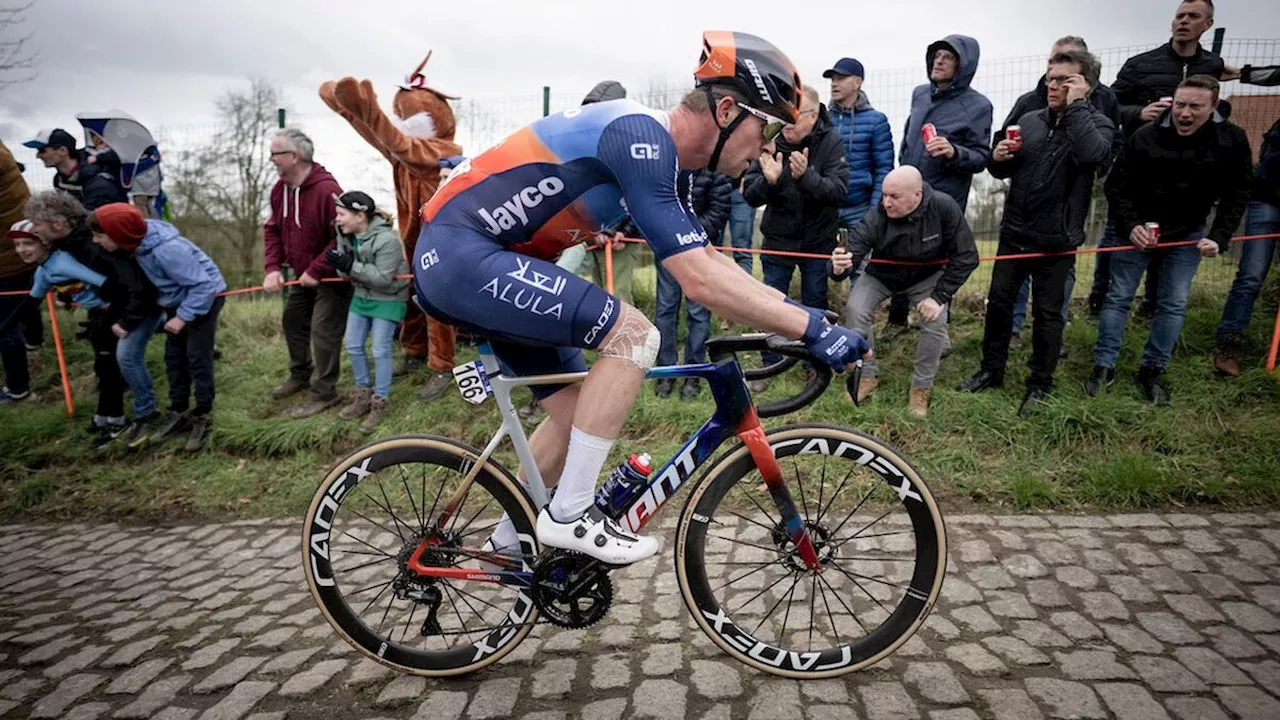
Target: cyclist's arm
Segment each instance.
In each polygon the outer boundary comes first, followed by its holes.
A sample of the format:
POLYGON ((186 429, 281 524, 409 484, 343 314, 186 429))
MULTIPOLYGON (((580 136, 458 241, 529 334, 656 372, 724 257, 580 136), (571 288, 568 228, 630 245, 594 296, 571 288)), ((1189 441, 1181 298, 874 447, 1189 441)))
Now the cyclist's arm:
POLYGON ((784 302, 782 293, 749 276, 731 260, 721 257, 714 259, 705 252, 685 252, 670 257, 662 261, 663 267, 674 277, 690 300, 731 321, 794 339, 802 338, 809 323, 809 313, 800 307, 784 302))
POLYGON ((743 277, 754 283, 759 285, 767 294, 780 300, 785 300, 786 295, 779 291, 765 284, 744 270, 727 254, 709 245, 707 248, 708 253, 723 265, 731 267, 740 271, 743 277))

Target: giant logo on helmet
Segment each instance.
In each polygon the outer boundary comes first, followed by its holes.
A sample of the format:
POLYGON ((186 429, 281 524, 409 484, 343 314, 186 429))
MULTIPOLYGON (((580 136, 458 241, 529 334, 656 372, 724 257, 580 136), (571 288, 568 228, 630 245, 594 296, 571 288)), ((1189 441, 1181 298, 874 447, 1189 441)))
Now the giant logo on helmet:
POLYGON ((758 89, 763 97, 764 101, 771 104, 773 100, 753 60, 749 58, 744 58, 743 62, 750 72, 758 89))

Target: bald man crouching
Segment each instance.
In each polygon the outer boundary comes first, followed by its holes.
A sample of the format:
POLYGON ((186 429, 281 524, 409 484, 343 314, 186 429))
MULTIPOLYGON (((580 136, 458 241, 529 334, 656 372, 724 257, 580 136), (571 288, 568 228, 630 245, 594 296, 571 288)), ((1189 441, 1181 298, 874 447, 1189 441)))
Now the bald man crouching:
MULTIPOLYGON (((972 233, 958 204, 948 195, 936 192, 924 182, 917 168, 904 165, 890 172, 884 180, 880 206, 868 213, 850 230, 848 250, 837 248, 831 258, 831 278, 841 280, 868 255, 878 260, 907 262, 913 265, 873 262, 856 278, 846 305, 845 325, 865 335, 874 348, 871 319, 875 309, 893 295, 904 292, 921 317, 922 334, 918 342, 907 410, 918 417, 926 417, 930 393, 946 341, 947 305, 978 264, 978 255, 972 233)), ((865 364, 858 392, 858 402, 865 400, 879 385, 877 364, 874 357, 865 364)))

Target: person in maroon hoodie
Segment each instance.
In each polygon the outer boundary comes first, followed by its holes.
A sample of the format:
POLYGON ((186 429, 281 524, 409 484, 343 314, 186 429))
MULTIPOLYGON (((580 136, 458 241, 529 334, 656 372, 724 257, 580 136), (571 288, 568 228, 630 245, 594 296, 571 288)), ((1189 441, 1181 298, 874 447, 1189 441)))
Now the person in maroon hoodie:
POLYGON ((288 265, 298 274, 301 285, 290 289, 283 316, 283 328, 290 358, 290 376, 271 392, 274 399, 284 399, 309 388, 309 399, 289 412, 294 419, 312 416, 340 402, 335 385, 339 374, 342 342, 352 289, 350 283, 319 282, 336 274, 323 255, 335 239, 335 200, 343 191, 331 174, 313 160, 314 143, 301 131, 293 128, 278 131, 271 141, 271 159, 280 177, 270 194, 270 216, 264 226, 266 276, 263 283, 268 292, 278 292, 283 286, 282 266, 288 265))

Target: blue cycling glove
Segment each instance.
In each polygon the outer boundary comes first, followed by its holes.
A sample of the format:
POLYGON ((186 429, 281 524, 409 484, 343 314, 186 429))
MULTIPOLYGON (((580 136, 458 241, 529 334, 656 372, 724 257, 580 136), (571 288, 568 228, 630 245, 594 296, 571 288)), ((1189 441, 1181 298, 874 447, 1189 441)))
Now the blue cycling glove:
POLYGON ((788 304, 798 307, 806 311, 811 317, 815 317, 819 320, 825 320, 824 311, 803 304, 788 297, 783 300, 788 304))
POLYGON ((860 360, 870 347, 865 337, 856 331, 828 323, 819 316, 811 314, 807 328, 802 339, 807 349, 818 358, 828 363, 838 372, 843 371, 847 365, 860 360))

